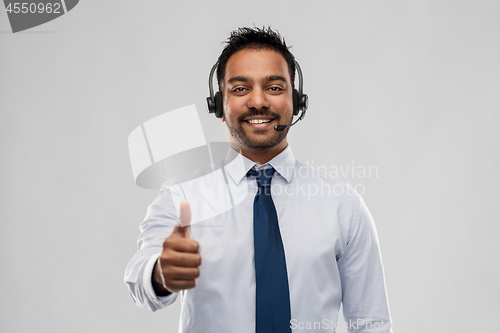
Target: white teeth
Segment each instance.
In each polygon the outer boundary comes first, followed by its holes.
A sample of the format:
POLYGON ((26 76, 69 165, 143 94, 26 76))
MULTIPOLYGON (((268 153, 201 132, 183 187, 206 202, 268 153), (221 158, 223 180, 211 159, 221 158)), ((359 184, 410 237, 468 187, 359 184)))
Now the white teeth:
POLYGON ((271 121, 272 120, 256 119, 255 119, 248 120, 249 123, 256 124, 266 123, 271 121))

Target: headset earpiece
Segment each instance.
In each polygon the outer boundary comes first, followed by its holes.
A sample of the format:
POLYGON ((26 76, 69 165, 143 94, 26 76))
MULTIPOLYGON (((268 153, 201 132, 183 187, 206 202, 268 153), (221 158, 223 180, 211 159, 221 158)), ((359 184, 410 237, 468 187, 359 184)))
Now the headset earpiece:
POLYGON ((294 89, 293 92, 293 115, 296 116, 299 114, 300 108, 299 106, 300 94, 297 89, 294 89))
POLYGON ((207 97, 207 104, 208 112, 210 113, 214 113, 216 109, 215 102, 215 100, 211 100, 213 99, 211 97, 207 97))
POLYGON ((213 98, 211 97, 207 97, 207 104, 208 112, 211 113, 215 113, 216 118, 220 118, 223 116, 222 99, 222 95, 219 91, 217 92, 216 92, 213 98))
POLYGON ((215 94, 214 98, 215 102, 215 115, 217 118, 221 118, 223 115, 223 107, 222 96, 221 92, 217 91, 215 94))
POLYGON ((306 111, 308 107, 308 98, 307 94, 302 94, 298 93, 298 110, 296 115, 298 115, 298 114, 300 110, 301 114, 300 118, 303 119, 305 115, 306 111))
POLYGON ((218 65, 218 61, 212 68, 210 72, 209 79, 209 89, 210 95, 207 99, 207 108, 209 113, 215 113, 216 118, 221 118, 223 115, 222 94, 218 91, 217 91, 214 96, 213 85, 213 76, 216 69, 218 65))

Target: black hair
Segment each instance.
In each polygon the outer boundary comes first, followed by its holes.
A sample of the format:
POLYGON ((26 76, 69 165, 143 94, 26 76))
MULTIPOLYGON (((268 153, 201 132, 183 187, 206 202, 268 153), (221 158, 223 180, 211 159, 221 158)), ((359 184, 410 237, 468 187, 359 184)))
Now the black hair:
POLYGON ((221 84, 224 78, 227 61, 235 53, 243 49, 265 49, 274 50, 283 55, 287 63, 291 80, 292 87, 294 87, 295 69, 295 62, 293 54, 289 50, 284 40, 278 32, 271 29, 271 27, 264 27, 261 29, 257 27, 251 28, 247 27, 243 27, 231 32, 230 36, 226 42, 226 45, 218 59, 217 78, 220 92, 222 86, 221 84))

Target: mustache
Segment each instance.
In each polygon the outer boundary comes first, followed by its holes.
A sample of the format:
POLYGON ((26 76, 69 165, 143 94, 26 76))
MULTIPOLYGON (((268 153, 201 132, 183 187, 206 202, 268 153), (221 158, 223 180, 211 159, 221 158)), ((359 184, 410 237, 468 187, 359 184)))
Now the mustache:
POLYGON ((273 118, 279 119, 282 117, 277 113, 273 112, 266 109, 259 109, 261 110, 254 109, 250 109, 249 111, 243 114, 238 117, 238 121, 240 122, 244 121, 244 119, 249 117, 258 116, 273 118))

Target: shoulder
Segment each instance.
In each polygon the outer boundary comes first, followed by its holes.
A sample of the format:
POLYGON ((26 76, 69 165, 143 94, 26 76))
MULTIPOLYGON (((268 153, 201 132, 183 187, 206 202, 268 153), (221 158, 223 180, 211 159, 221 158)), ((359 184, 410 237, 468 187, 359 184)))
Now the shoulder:
POLYGON ((349 230, 355 224, 359 217, 363 201, 359 193, 352 187, 329 174, 323 170, 313 168, 296 160, 296 165, 294 173, 294 179, 298 189, 305 192, 307 201, 315 204, 315 206, 320 206, 322 211, 328 211, 339 218, 339 222, 345 224, 349 225, 349 230))
POLYGON ((318 195, 332 198, 353 204, 358 204, 361 198, 354 188, 338 179, 330 174, 323 168, 314 168, 296 160, 293 179, 300 185, 309 187, 311 191, 318 190, 318 195))
POLYGON ((359 193, 356 192, 354 188, 336 178, 321 168, 317 169, 296 160, 293 177, 290 184, 293 188, 283 192, 293 197, 296 196, 299 200, 301 206, 301 210, 306 211, 308 215, 313 216, 316 223, 322 226, 323 230, 330 230, 332 234, 340 236, 341 241, 339 246, 344 250, 347 244, 352 237, 361 217, 363 201, 359 193))

